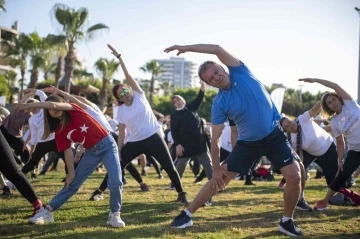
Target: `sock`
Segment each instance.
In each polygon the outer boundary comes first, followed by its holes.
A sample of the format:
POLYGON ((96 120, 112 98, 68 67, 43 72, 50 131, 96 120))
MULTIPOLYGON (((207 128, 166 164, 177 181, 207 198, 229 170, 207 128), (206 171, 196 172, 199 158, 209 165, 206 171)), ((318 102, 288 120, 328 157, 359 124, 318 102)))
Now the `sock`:
POLYGON ((292 216, 291 218, 283 216, 282 218, 282 222, 285 222, 291 219, 292 220, 293 220, 292 216))
POLYGON ((34 208, 34 209, 38 209, 42 207, 43 206, 42 202, 38 199, 36 199, 36 200, 32 202, 32 204, 34 208))
POLYGON ((192 213, 190 212, 186 209, 183 211, 185 212, 187 216, 192 217, 192 213))

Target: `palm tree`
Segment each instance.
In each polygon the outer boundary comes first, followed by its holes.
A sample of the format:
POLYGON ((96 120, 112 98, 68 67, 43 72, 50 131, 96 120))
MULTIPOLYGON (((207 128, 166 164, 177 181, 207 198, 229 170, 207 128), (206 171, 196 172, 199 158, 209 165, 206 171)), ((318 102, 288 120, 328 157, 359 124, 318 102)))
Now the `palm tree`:
POLYGON ((9 91, 10 89, 10 94, 9 103, 12 104, 13 100, 13 95, 15 92, 14 90, 16 81, 17 73, 13 71, 7 71, 5 74, 5 79, 7 80, 9 91))
POLYGON ((113 60, 109 60, 105 58, 101 58, 96 61, 94 65, 97 71, 101 74, 102 80, 102 86, 100 92, 100 107, 101 111, 106 105, 108 97, 108 87, 110 80, 115 72, 118 70, 120 64, 117 60, 111 59, 113 60))
POLYGON ((65 90, 66 92, 70 92, 70 87, 71 85, 70 80, 74 69, 75 49, 75 44, 80 41, 85 39, 90 40, 94 38, 96 33, 102 30, 107 30, 110 28, 104 24, 100 23, 94 25, 86 29, 86 23, 89 19, 89 14, 88 9, 85 8, 75 9, 63 4, 55 4, 52 9, 51 13, 56 20, 61 26, 62 30, 62 35, 54 36, 54 38, 57 38, 57 42, 62 42, 66 41, 67 47, 67 53, 65 59, 65 77, 66 81, 65 90))
POLYGON ((1 10, 5 12, 6 12, 5 4, 5 0, 0 0, 0 10, 1 10))
POLYGON ((149 91, 150 91, 149 97, 149 101, 151 106, 153 105, 153 100, 152 102, 154 91, 154 89, 155 77, 163 73, 163 69, 162 68, 156 60, 152 60, 144 65, 145 66, 140 67, 140 71, 141 70, 146 73, 151 73, 150 87, 149 91))
POLYGON ((163 82, 159 85, 161 85, 161 89, 163 90, 164 94, 164 96, 168 96, 169 95, 175 90, 174 85, 170 82, 163 82))
POLYGON ((31 41, 30 52, 30 62, 32 66, 30 79, 29 88, 36 88, 37 83, 39 78, 39 69, 43 67, 45 64, 45 56, 49 50, 49 46, 45 38, 40 37, 38 33, 34 32, 29 34, 29 37, 31 41))
POLYGON ((8 48, 7 52, 7 56, 12 56, 12 59, 10 63, 12 67, 19 67, 21 75, 20 84, 20 86, 21 92, 24 88, 25 76, 27 68, 27 58, 29 55, 29 53, 31 45, 31 41, 29 37, 25 34, 23 33, 17 38, 13 38, 13 40, 11 41, 6 41, 5 44, 6 44, 8 48))
POLYGON ((57 36, 52 34, 48 34, 48 35, 46 38, 51 47, 53 48, 57 55, 57 59, 56 66, 53 72, 55 76, 55 87, 58 87, 61 76, 61 75, 63 68, 63 64, 64 58, 66 55, 67 50, 66 43, 66 39, 64 38, 60 38, 57 36))

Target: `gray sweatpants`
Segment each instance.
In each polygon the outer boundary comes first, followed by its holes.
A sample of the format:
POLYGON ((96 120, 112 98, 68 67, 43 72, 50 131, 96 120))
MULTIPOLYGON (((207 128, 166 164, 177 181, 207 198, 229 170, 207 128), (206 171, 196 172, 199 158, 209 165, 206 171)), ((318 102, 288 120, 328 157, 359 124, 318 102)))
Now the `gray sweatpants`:
MULTIPOLYGON (((197 158, 199 162, 203 167, 209 180, 212 178, 212 165, 209 152, 207 151, 198 155, 194 156, 192 156, 197 158)), ((175 165, 177 170, 180 177, 181 179, 188 163, 191 158, 192 157, 188 157, 186 158, 177 158, 175 162, 175 165)))

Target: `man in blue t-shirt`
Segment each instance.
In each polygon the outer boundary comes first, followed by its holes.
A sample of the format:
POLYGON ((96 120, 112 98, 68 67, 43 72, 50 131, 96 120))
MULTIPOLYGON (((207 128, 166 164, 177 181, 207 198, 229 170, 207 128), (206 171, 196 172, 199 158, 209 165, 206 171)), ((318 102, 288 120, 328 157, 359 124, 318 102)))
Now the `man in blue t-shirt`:
POLYGON ((177 228, 184 228, 192 225, 191 215, 199 208, 212 196, 225 187, 233 177, 239 173, 245 175, 255 160, 262 156, 267 156, 275 168, 279 169, 286 179, 287 185, 284 191, 284 215, 278 227, 279 231, 291 236, 301 236, 302 232, 293 221, 293 214, 301 192, 301 185, 304 185, 305 171, 297 155, 292 149, 283 132, 278 126, 279 114, 264 86, 256 78, 250 71, 245 64, 218 45, 199 44, 195 45, 180 46, 176 45, 165 49, 166 53, 177 50, 177 55, 188 52, 206 53, 216 55, 221 62, 228 67, 229 73, 220 65, 211 61, 204 62, 199 68, 199 78, 209 85, 220 89, 213 101, 212 110, 212 129, 211 152, 213 167, 213 179, 204 185, 190 205, 175 218, 171 226, 177 228), (222 131, 222 127, 227 118, 231 118, 236 123, 238 134, 237 142, 231 153, 221 166, 219 160, 219 141, 222 131))

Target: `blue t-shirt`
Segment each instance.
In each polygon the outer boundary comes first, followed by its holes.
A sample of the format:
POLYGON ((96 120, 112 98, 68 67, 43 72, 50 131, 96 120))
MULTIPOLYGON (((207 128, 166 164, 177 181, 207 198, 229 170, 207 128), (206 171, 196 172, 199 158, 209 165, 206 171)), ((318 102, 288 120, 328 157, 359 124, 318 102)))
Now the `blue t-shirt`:
POLYGON ((226 90, 220 89, 213 101, 212 110, 212 124, 216 125, 225 123, 228 117, 236 123, 238 134, 238 140, 251 141, 260 140, 269 134, 275 127, 280 116, 268 93, 263 85, 256 78, 245 65, 241 62, 240 66, 232 67, 228 67, 231 81, 231 87, 226 90))

